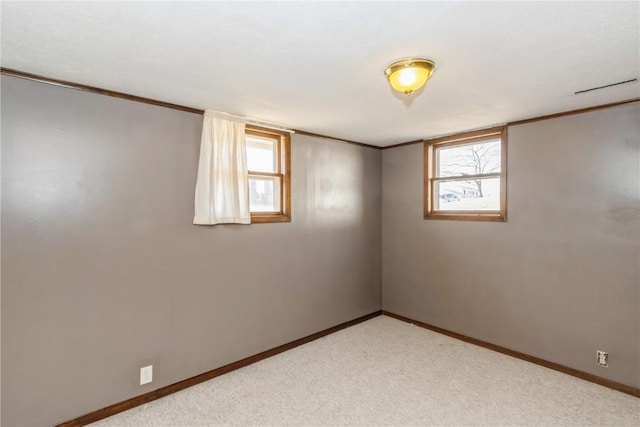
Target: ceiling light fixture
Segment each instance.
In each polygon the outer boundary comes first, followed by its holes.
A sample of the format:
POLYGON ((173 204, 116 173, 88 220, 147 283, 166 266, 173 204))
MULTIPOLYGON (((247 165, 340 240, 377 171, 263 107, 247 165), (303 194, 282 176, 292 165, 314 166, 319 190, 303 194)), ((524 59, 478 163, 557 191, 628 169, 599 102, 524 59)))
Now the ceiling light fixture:
POLYGON ((395 62, 388 66, 384 72, 392 88, 407 95, 424 86, 432 75, 435 69, 435 63, 430 60, 422 58, 407 58, 395 62))

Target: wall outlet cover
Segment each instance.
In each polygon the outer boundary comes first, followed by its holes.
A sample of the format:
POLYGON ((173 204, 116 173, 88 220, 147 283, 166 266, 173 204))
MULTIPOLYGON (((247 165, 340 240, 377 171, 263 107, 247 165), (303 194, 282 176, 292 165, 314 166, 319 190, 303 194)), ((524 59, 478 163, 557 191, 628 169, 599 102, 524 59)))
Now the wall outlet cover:
POLYGON ((604 351, 599 351, 598 349, 597 354, 597 362, 599 366, 604 367, 608 367, 608 353, 604 351))
POLYGON ((151 383, 153 379, 153 365, 148 365, 150 366, 142 367, 140 370, 140 385, 151 383))

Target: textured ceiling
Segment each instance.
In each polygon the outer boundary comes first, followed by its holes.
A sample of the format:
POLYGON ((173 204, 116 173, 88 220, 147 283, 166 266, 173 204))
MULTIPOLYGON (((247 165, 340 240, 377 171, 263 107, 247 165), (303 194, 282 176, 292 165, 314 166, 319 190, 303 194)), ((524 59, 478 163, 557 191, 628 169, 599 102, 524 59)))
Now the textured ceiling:
POLYGON ((381 146, 483 127, 520 119, 639 97, 640 90, 637 82, 577 95, 575 91, 640 77, 640 2, 335 2, 44 2, 1 2, 1 63, 4 67, 203 109, 209 108, 283 124, 298 129, 381 146), (391 91, 382 72, 391 61, 408 56, 424 56, 437 61, 437 70, 425 89, 409 98, 391 91))

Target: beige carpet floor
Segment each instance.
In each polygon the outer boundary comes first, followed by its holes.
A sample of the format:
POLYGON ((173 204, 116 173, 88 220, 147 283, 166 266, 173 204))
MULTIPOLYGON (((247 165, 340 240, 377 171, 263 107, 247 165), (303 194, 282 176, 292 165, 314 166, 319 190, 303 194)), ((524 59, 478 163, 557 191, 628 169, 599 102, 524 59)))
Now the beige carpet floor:
POLYGON ((587 426, 640 426, 640 399, 551 370, 469 344, 387 317, 381 316, 284 353, 94 424, 92 426, 204 426, 227 425, 276 426, 292 425, 319 426, 433 426, 437 425, 474 426, 587 426))

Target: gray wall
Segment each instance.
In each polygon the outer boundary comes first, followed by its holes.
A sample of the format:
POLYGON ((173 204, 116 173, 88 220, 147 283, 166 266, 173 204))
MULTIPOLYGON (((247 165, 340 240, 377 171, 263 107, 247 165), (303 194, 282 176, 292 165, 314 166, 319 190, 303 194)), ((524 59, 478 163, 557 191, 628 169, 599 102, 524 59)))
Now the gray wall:
POLYGON ((640 106, 631 106, 600 111, 509 127, 508 133, 508 223, 498 223, 422 220, 423 145, 417 144, 383 151, 383 309, 636 387, 640 386, 640 199, 640 106), (610 368, 597 367, 595 361, 596 349, 610 352, 610 368))
POLYGON ((192 225, 193 199, 202 116, 2 76, 2 426, 45 425, 63 421, 183 379, 380 309, 381 185, 381 151, 312 137, 294 136, 292 142, 292 223, 205 227, 192 225), (154 364, 154 383, 138 386, 139 367, 154 364))
POLYGON ((204 227, 192 225, 194 188, 201 123, 201 116, 2 76, 2 265, 2 426, 46 425, 59 422, 183 379, 379 309, 382 265, 384 309, 637 387, 640 383, 640 107, 630 106, 511 127, 509 131, 508 223, 429 221, 422 220, 422 145, 415 145, 379 151, 312 137, 292 137, 293 223, 204 227), (154 383, 137 386, 139 367, 154 364, 154 383), (595 350, 610 351, 610 369, 595 367, 595 350))

